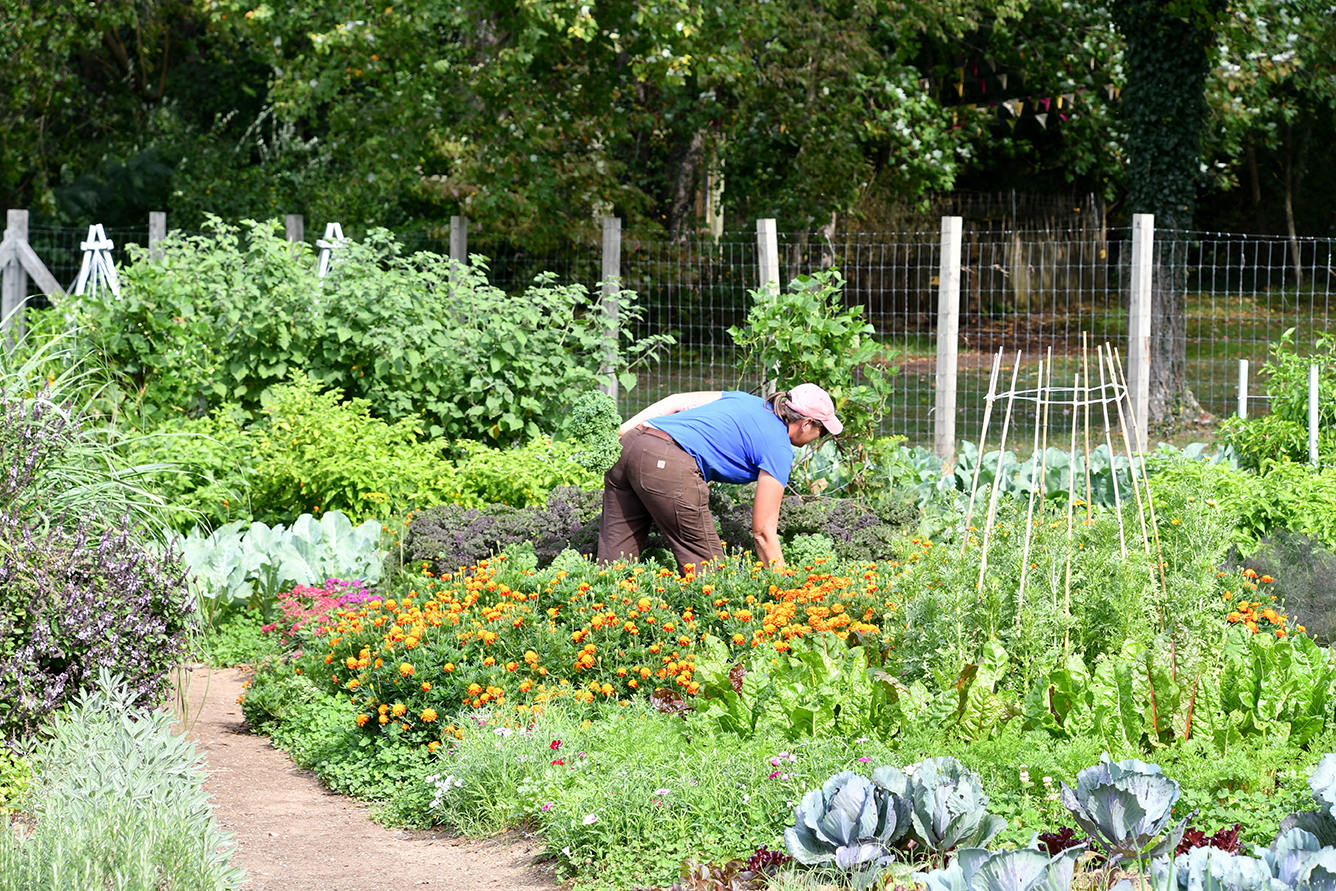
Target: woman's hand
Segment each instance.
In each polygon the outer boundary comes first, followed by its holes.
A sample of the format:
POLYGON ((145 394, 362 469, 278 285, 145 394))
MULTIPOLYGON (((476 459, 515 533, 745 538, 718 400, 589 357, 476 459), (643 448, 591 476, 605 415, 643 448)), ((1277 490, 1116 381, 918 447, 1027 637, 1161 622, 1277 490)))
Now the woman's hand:
POLYGON ((764 469, 759 474, 753 508, 752 530, 758 558, 767 566, 776 569, 782 569, 785 565, 777 533, 778 516, 784 493, 784 485, 764 469))

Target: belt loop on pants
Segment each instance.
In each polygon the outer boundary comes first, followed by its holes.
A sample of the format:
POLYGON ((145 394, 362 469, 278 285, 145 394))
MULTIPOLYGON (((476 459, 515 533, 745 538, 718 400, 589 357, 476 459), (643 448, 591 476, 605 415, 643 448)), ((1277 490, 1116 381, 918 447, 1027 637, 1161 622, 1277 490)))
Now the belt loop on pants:
POLYGON ((677 445, 676 441, 666 432, 660 429, 643 424, 641 424, 636 428, 640 431, 657 437, 674 444, 677 445))

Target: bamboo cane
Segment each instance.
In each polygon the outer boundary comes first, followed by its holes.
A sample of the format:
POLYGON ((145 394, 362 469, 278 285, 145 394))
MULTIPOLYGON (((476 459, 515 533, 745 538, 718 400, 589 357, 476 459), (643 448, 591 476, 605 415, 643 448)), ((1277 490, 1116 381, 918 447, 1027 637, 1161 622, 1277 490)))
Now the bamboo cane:
POLYGON ((1123 410, 1123 400, 1128 393, 1124 385, 1120 396, 1118 391, 1120 386, 1114 363, 1113 350, 1106 341, 1105 349, 1109 375, 1114 387, 1115 402, 1126 455, 1129 462, 1129 471, 1133 485, 1132 489, 1136 500, 1144 551, 1149 558, 1151 552, 1149 535, 1145 520, 1145 510, 1142 500, 1127 422, 1123 410))
POLYGON ((976 459, 976 465, 973 477, 965 522, 965 528, 962 543, 962 555, 967 551, 970 536, 970 530, 984 451, 993 404, 996 398, 996 386, 999 375, 1003 352, 1000 348, 993 361, 985 407, 982 431, 976 459))
POLYGON ((1106 445, 1108 451, 1111 469, 1115 503, 1115 510, 1119 532, 1121 556, 1125 560, 1127 556, 1124 525, 1121 509, 1121 501, 1114 450, 1111 437, 1105 369, 1104 370, 1102 348, 1097 345, 1097 365, 1099 369, 1100 383, 1100 400, 1103 414, 1106 445))
MULTIPOLYGON (((1073 532, 1076 512, 1074 503, 1076 487, 1076 471, 1074 464, 1080 419, 1077 401, 1081 383, 1081 376, 1079 372, 1075 375, 1072 391, 1072 418, 1071 451, 1072 461, 1069 465, 1069 480, 1067 514, 1067 548, 1064 587, 1064 614, 1070 621, 1071 597, 1071 572, 1073 545, 1073 532)), ((1064 653, 1069 649, 1069 627, 1064 629, 1064 653)))
POLYGON ((1040 418, 1045 410, 1045 362, 1040 360, 1037 381, 1036 421, 1032 459, 1033 470, 1031 490, 1028 502, 1022 566, 1016 602, 1016 626, 1020 627, 1025 587, 1029 568, 1029 558, 1032 539, 1035 500, 1041 484, 1041 478, 1044 471, 1043 456, 1039 451, 1041 425, 1040 418))
MULTIPOLYGON (((1167 582, 1165 576, 1163 555, 1160 538, 1158 532, 1158 524, 1150 489, 1148 473, 1144 456, 1141 464, 1142 480, 1146 490, 1146 503, 1151 522, 1151 529, 1154 539, 1159 577, 1163 595, 1167 598, 1167 582)), ((1126 390, 1127 386, 1120 357, 1116 349, 1113 354, 1116 362, 1121 381, 1126 390)), ((1139 432, 1136 417, 1132 415, 1132 432, 1139 443, 1139 432)))
POLYGON ((1086 525, 1093 525, 1093 491, 1090 464, 1090 402, 1089 397, 1091 376, 1089 372, 1088 341, 1088 336, 1087 332, 1082 332, 1082 378, 1085 382, 1085 389, 1083 397, 1084 419, 1084 441, 1085 449, 1084 458, 1085 480, 1086 525))
MULTIPOLYGON (((981 552, 981 564, 978 583, 976 589, 981 591, 986 568, 988 547, 992 528, 995 521, 996 509, 1000 491, 1002 465, 1016 391, 1016 381, 1020 366, 1022 353, 1018 350, 1013 369, 999 447, 999 459, 989 503, 981 552)), ((983 458, 981 453, 979 460, 981 465, 983 458)))

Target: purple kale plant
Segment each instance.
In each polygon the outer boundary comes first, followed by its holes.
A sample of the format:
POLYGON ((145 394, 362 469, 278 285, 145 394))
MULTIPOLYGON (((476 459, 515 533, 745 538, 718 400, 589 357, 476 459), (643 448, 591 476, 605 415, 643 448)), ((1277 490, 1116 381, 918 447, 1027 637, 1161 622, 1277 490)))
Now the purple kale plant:
POLYGON ((153 705, 165 698, 168 671, 187 653, 189 618, 195 607, 188 594, 186 572, 176 553, 154 554, 140 542, 139 531, 128 519, 108 527, 82 517, 51 524, 26 522, 9 511, 0 511, 0 725, 6 739, 32 735, 43 719, 97 679, 100 666, 121 674, 141 705, 153 705))

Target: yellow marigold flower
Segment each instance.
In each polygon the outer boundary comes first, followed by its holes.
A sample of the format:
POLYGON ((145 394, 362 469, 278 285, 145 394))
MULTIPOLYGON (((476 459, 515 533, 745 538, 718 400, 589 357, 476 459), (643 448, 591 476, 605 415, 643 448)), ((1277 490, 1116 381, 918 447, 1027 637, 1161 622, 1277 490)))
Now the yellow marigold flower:
POLYGON ((386 714, 381 714, 378 719, 379 723, 383 725, 387 724, 389 719, 386 714))
POLYGON ((356 719, 357 726, 360 728, 365 726, 370 720, 370 716, 364 713, 358 715, 356 719))
POLYGON ((482 692, 482 688, 478 683, 474 683, 469 685, 468 689, 468 693, 472 695, 476 696, 482 692))
POLYGON ((429 692, 433 686, 429 682, 423 681, 420 686, 421 690, 424 692, 429 692))
POLYGON ((420 717, 423 722, 430 723, 438 719, 438 713, 433 708, 426 708, 421 712, 420 717))
POLYGON ((439 741, 434 740, 429 742, 427 746, 429 753, 433 753, 438 749, 440 745, 439 741))
POLYGON ((414 672, 414 668, 412 664, 405 662, 400 664, 398 670, 401 675, 406 678, 412 676, 414 672))
POLYGON ((395 703, 390 711, 393 717, 401 717, 406 713, 407 709, 403 703, 395 703))
POLYGON ((531 650, 527 650, 523 657, 525 662, 531 665, 536 664, 538 660, 538 657, 535 651, 531 650))

